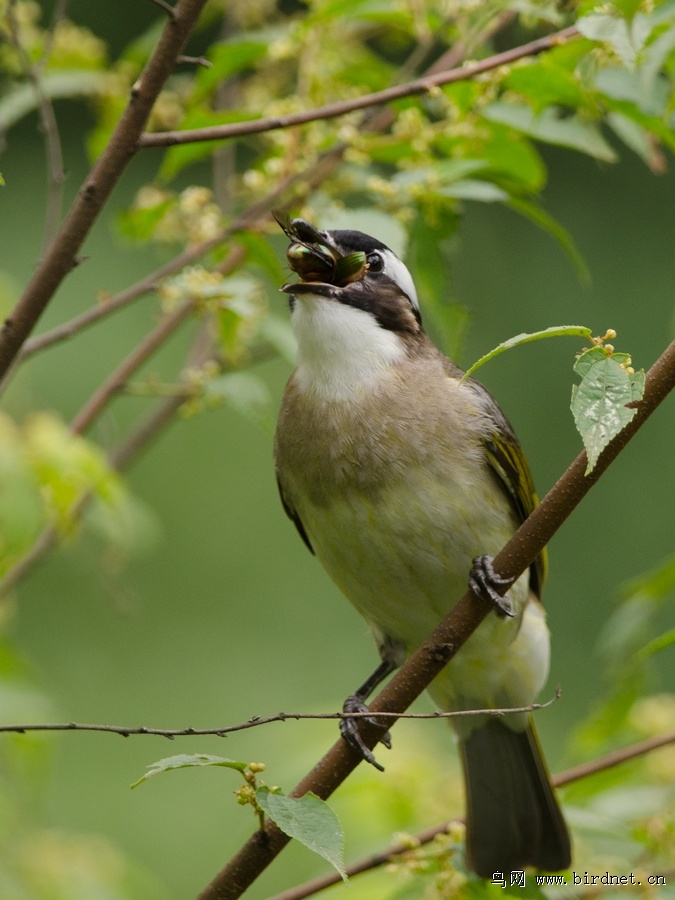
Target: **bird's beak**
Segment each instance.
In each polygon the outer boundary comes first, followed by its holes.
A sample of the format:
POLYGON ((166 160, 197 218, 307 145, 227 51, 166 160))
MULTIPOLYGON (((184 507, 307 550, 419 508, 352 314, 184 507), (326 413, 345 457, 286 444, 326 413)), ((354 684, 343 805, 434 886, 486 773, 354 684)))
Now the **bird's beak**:
POLYGON ((290 268, 300 276, 301 281, 295 285, 284 285, 281 290, 290 293, 300 285, 310 284, 314 289, 318 284, 333 288, 341 288, 352 282, 363 278, 367 269, 366 253, 358 252, 344 255, 334 246, 327 233, 318 231, 314 226, 302 219, 291 219, 275 212, 274 216, 285 234, 290 238, 291 242, 287 250, 287 258, 290 268))

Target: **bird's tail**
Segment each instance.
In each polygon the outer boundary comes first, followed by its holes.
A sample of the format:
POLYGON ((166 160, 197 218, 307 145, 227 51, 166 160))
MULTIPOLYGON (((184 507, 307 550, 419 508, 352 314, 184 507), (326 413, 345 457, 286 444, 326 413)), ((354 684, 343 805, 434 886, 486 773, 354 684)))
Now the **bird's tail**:
POLYGON ((571 860, 570 840, 566 825, 554 795, 547 770, 531 719, 524 730, 512 730, 503 720, 490 717, 485 724, 477 728, 460 742, 466 786, 466 854, 468 867, 484 878, 492 878, 495 872, 504 873, 523 870, 527 865, 546 871, 557 871, 569 867, 571 860))

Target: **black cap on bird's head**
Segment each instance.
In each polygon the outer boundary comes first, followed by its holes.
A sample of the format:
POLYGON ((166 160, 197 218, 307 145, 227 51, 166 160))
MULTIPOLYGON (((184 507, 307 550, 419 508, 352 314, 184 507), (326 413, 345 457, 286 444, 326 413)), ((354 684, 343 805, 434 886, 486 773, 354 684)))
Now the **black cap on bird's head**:
POLYGON ((291 268, 300 278, 299 282, 285 285, 280 289, 290 295, 291 306, 295 297, 302 295, 321 296, 368 312, 374 316, 380 326, 389 330, 418 333, 421 328, 421 319, 415 286, 407 268, 390 248, 375 238, 356 230, 321 231, 303 219, 293 219, 274 213, 278 223, 291 241, 287 251, 287 259, 291 268))

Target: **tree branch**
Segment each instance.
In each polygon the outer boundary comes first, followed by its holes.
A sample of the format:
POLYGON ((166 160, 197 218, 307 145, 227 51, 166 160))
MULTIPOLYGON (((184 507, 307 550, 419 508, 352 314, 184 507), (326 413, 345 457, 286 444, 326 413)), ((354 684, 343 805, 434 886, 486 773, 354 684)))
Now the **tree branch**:
MULTIPOLYGON (((552 782, 557 787, 569 784, 598 773, 661 748, 675 743, 675 731, 636 743, 552 776, 552 782)), ((384 850, 367 856, 346 867, 347 876, 352 877, 377 868, 390 862, 394 857, 410 851, 411 842, 397 842, 384 850)), ((303 900, 341 882, 342 878, 338 873, 332 872, 272 896, 269 900, 303 900)), ((438 835, 447 833, 453 823, 463 822, 463 818, 459 817, 431 827, 412 836, 413 845, 420 846, 429 843, 438 835)))
MULTIPOLYGON (((497 574, 513 581, 527 568, 615 458, 675 385, 675 342, 673 342, 647 373, 644 397, 637 405, 637 414, 621 433, 603 451, 594 470, 586 477, 587 458, 585 451, 581 453, 495 558, 494 567, 497 574)), ((439 673, 492 609, 491 605, 467 592, 430 636, 406 662, 370 705, 372 713, 405 711, 439 673)), ((199 895, 199 900, 236 900, 291 840, 273 823, 267 822, 264 833, 256 832, 213 880, 199 895)), ((326 800, 362 760, 344 741, 339 740, 296 787, 290 796, 301 796, 310 791, 326 800)), ((388 721, 385 726, 368 725, 361 730, 365 743, 372 749, 392 722, 388 721)))
POLYGON ((129 101, 105 149, 82 186, 64 222, 13 311, 5 321, 0 334, 0 378, 8 371, 19 350, 61 283, 77 262, 77 253, 116 183, 136 151, 138 139, 159 93, 175 64, 206 0, 179 0, 140 78, 132 88, 129 101))
POLYGON ((547 36, 492 56, 484 60, 446 71, 426 75, 421 78, 349 100, 339 101, 313 109, 285 115, 267 117, 255 120, 202 128, 142 134, 138 142, 138 148, 161 147, 203 141, 229 139, 306 124, 311 122, 339 117, 345 114, 378 106, 406 97, 428 93, 441 86, 463 80, 468 80, 486 72, 526 57, 536 55, 578 36, 576 28, 572 26, 547 36))
MULTIPOLYGON (((329 720, 360 719, 369 717, 371 712, 360 712, 346 713, 341 711, 330 713, 286 713, 282 712, 266 717, 254 716, 245 722, 234 725, 215 728, 197 729, 190 727, 179 729, 159 729, 142 726, 130 727, 103 724, 63 723, 36 723, 0 724, 0 732, 24 733, 38 731, 88 731, 114 733, 125 737, 139 735, 153 735, 172 739, 183 736, 221 736, 277 722, 312 720, 329 720)), ((480 715, 502 716, 513 713, 528 713, 548 707, 558 700, 560 695, 557 691, 555 696, 547 702, 512 708, 465 710, 449 712, 437 711, 426 713, 381 713, 381 718, 399 718, 428 720, 480 715)))

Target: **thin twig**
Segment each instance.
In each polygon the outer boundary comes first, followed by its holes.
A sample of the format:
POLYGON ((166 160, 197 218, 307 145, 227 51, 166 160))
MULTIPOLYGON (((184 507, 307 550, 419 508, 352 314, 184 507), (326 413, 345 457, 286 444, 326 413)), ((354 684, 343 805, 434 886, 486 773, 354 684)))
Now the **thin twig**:
POLYGON ((59 230, 14 309, 4 323, 0 335, 0 379, 8 371, 21 347, 62 282, 76 264, 79 250, 109 196, 137 149, 137 143, 159 93, 171 73, 187 39, 199 16, 206 0, 179 0, 141 76, 131 89, 130 98, 103 152, 88 175, 59 230))
MULTIPOLYGON (((6 12, 11 41, 19 56, 25 75, 32 85, 37 101, 47 160, 47 184, 44 231, 43 235, 42 254, 46 253, 47 248, 57 233, 60 221, 65 173, 58 125, 51 100, 42 88, 40 63, 34 64, 20 41, 19 28, 14 9, 17 0, 10 0, 6 12)), ((56 9, 52 29, 58 24, 57 13, 61 15, 62 9, 56 9)), ((46 50, 40 62, 45 63, 48 50, 46 50)), ((52 31, 50 43, 53 38, 52 31)))
POLYGON ((193 312, 194 304, 193 299, 188 299, 161 320, 158 324, 100 385, 70 423, 71 432, 78 433, 84 432, 116 393, 120 390, 135 371, 165 342, 167 338, 193 312))
MULTIPOLYGON (((188 300, 160 322, 103 382, 89 398, 70 423, 72 433, 79 433, 87 429, 131 376, 185 319, 194 307, 192 301, 188 300)), ((120 469, 128 465, 137 453, 144 449, 161 428, 166 425, 184 402, 183 397, 169 397, 120 444, 109 456, 109 462, 114 467, 120 469)), ((33 545, 0 579, 0 599, 8 594, 54 545, 58 536, 56 529, 50 525, 45 528, 33 545)), ((206 350, 198 339, 188 355, 184 370, 203 365, 211 355, 211 349, 206 350)), ((235 247, 221 264, 220 271, 225 275, 237 268, 244 256, 243 247, 235 247)), ((76 518, 82 513, 88 501, 88 495, 84 495, 70 512, 76 518)))
POLYGON ((258 230, 270 222, 269 210, 279 203, 281 196, 286 193, 292 183, 290 179, 283 182, 260 200, 253 204, 233 222, 212 237, 188 248, 133 285, 108 298, 80 314, 48 331, 27 340, 17 356, 16 364, 55 344, 71 338, 83 330, 144 295, 155 290, 164 279, 186 267, 230 239, 239 232, 246 230, 258 230))
POLYGON ((165 0, 150 0, 153 4, 157 6, 161 9, 172 19, 175 17, 175 9, 165 0))
MULTIPOLYGON (((552 782, 557 788, 604 771, 615 766, 675 743, 675 732, 642 741, 617 750, 599 758, 561 772, 552 777, 552 782)), ((463 817, 456 817, 411 836, 411 841, 394 843, 384 850, 367 856, 345 867, 350 878, 385 865, 398 855, 409 852, 412 846, 420 846, 430 843, 439 835, 447 833, 452 825, 463 821, 463 817)), ((303 900, 341 882, 341 876, 334 871, 272 896, 269 900, 303 900)))
MULTIPOLYGON (((159 729, 142 726, 133 727, 99 724, 64 723, 8 724, 0 725, 0 732, 14 732, 23 733, 35 731, 88 731, 107 732, 125 736, 150 734, 171 739, 182 736, 221 736, 277 722, 308 720, 336 720, 365 718, 370 716, 370 712, 358 712, 348 713, 341 711, 329 713, 286 713, 282 712, 266 717, 254 716, 245 722, 234 725, 214 728, 200 729, 189 727, 178 729, 159 729)), ((527 713, 550 707, 560 696, 558 690, 554 697, 543 703, 536 703, 521 707, 494 709, 461 710, 452 712, 438 711, 427 713, 401 713, 385 712, 381 714, 381 718, 430 719, 440 719, 482 715, 504 716, 513 713, 527 713)))
POLYGON ((474 78, 479 75, 529 56, 536 55, 578 36, 577 29, 573 26, 550 35, 492 56, 484 60, 446 71, 426 75, 416 80, 348 100, 334 102, 321 107, 289 114, 262 118, 218 126, 143 134, 139 139, 138 146, 144 148, 170 146, 200 141, 223 140, 306 124, 315 121, 336 118, 349 113, 382 105, 406 97, 428 93, 443 85, 474 78))
MULTIPOLYGON (((172 313, 164 317, 160 322, 102 383, 89 398, 70 423, 70 428, 73 433, 81 433, 87 429, 131 376, 187 317, 192 312, 193 304, 189 299, 172 313)), ((52 525, 48 525, 43 530, 34 543, 13 565, 0 579, 0 600, 8 594, 16 585, 42 558, 55 545, 58 535, 57 529, 52 525)), ((75 518, 80 517, 89 499, 88 492, 76 501, 70 513, 75 518)))
POLYGON ((190 64, 205 68, 212 68, 213 63, 204 57, 199 57, 182 55, 177 58, 176 62, 179 64, 190 64))

